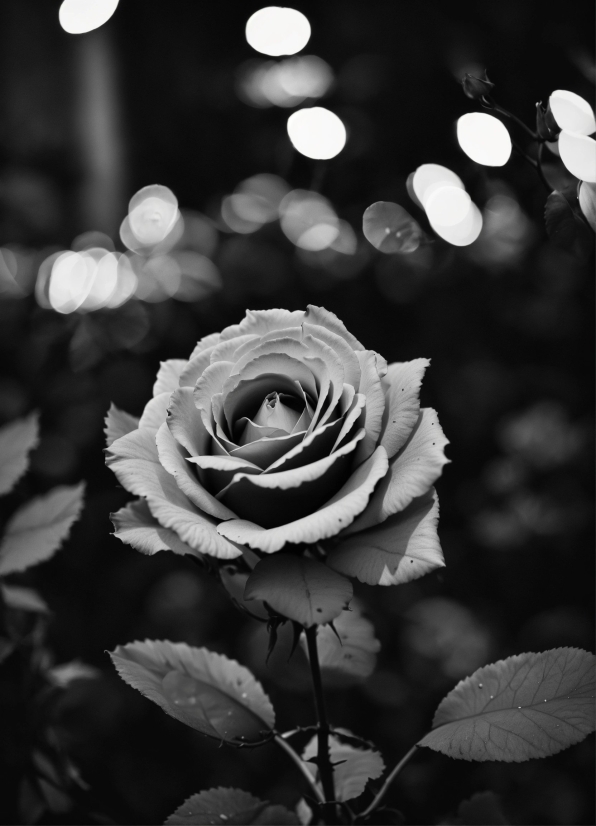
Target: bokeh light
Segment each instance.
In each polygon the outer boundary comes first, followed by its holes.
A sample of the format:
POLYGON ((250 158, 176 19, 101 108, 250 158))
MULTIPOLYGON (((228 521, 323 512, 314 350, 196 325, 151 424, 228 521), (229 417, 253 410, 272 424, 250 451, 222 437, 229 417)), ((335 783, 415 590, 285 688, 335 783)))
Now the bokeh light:
POLYGON ((596 183, 596 141, 590 137, 580 134, 563 130, 559 135, 559 150, 561 159, 568 171, 577 178, 588 183, 596 183))
POLYGON ((511 139, 507 130, 503 123, 493 116, 485 113, 473 112, 464 115, 457 120, 457 136, 461 149, 475 162, 483 165, 497 167, 506 164, 511 154, 512 148, 511 139))
POLYGON ((411 180, 411 183, 415 196, 424 208, 426 201, 435 190, 442 186, 448 185, 464 189, 464 185, 460 178, 453 172, 449 169, 441 165, 429 163, 422 165, 416 169, 411 180))
POLYGON ((311 29, 308 19, 300 12, 290 7, 264 7, 253 14, 247 22, 245 34, 248 44, 258 52, 271 56, 293 55, 302 50, 310 39, 311 29))
POLYGON ((434 226, 438 225, 446 227, 451 227, 463 223, 471 209, 471 198, 465 190, 453 185, 445 185, 435 189, 426 200, 425 207, 430 223, 434 226))
POLYGON ((62 28, 70 34, 82 34, 98 28, 107 22, 113 15, 120 0, 63 0, 59 10, 59 21, 62 28))
POLYGON ((347 136, 345 127, 339 117, 323 107, 313 107, 299 110, 288 117, 287 129, 290 139, 296 150, 307 157, 314 159, 329 159, 335 157, 344 148, 347 136))
POLYGON ((559 127, 564 130, 584 135, 590 135, 596 131, 596 120, 592 108, 588 102, 575 93, 564 90, 556 90, 551 95, 549 100, 552 113, 559 127))
POLYGON ((277 219, 281 201, 289 193, 289 187, 280 177, 270 174, 264 173, 247 179, 238 186, 233 194, 225 197, 222 202, 221 209, 222 219, 229 230, 243 234, 249 234, 257 230, 265 224, 277 219))
POLYGON ((288 239, 299 248, 312 251, 319 251, 331 246, 338 237, 340 233, 338 218, 329 201, 317 193, 304 190, 294 190, 283 199, 280 205, 280 222, 282 230, 288 239))
POLYGON ((237 79, 237 92, 243 101, 257 107, 266 107, 275 106, 287 108, 296 106, 308 99, 317 99, 325 95, 332 85, 334 77, 331 67, 323 60, 316 56, 311 55, 291 58, 281 61, 249 61, 239 68, 237 79))
POLYGON ((158 244, 165 239, 172 229, 179 216, 178 203, 172 191, 164 186, 152 185, 143 188, 136 193, 130 201, 128 218, 131 231, 139 243, 146 246, 158 244))
POLYGON ((440 224, 435 224, 431 221, 431 226, 437 235, 452 245, 457 246, 468 246, 478 239, 483 225, 483 220, 481 212, 472 201, 469 205, 469 210, 463 219, 458 223, 450 225, 440 224))

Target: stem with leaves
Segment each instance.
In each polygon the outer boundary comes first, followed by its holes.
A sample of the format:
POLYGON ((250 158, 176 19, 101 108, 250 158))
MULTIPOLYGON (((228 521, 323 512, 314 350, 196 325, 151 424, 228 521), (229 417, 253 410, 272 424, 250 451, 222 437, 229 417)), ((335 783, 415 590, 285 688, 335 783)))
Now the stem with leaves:
POLYGON ((318 654, 317 643, 317 625, 305 629, 313 686, 318 725, 317 730, 317 763, 326 804, 324 808, 326 824, 338 824, 337 811, 334 801, 335 797, 333 775, 333 767, 331 763, 329 751, 329 737, 330 731, 326 712, 318 654))
POLYGON ((359 816, 359 818, 363 818, 369 815, 377 808, 387 792, 392 782, 403 767, 415 753, 419 746, 416 743, 398 763, 387 777, 382 787, 370 805, 359 816))

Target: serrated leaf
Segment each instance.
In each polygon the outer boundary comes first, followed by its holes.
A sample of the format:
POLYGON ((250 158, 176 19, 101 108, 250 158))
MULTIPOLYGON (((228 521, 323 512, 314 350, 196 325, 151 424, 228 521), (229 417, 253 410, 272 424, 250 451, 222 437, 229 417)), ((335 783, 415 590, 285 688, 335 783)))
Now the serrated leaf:
POLYGON ((47 494, 32 500, 19 509, 8 522, 0 548, 0 576, 23 570, 47 560, 56 552, 69 533, 72 525, 79 516, 83 505, 84 483, 73 486, 64 486, 55 488, 47 494))
POLYGON ((45 613, 49 612, 49 608, 38 592, 30 588, 20 586, 1 584, 0 591, 4 602, 9 608, 39 613, 45 613))
POLYGON ((440 704, 433 720, 433 730, 419 741, 418 746, 426 746, 454 758, 479 761, 494 760, 510 762, 521 762, 531 758, 550 756, 582 740, 594 729, 595 656, 575 648, 559 648, 541 653, 528 653, 517 655, 479 669, 471 676, 460 682, 440 704))
POLYGON ((236 789, 219 787, 193 795, 165 821, 166 826, 209 826, 213 824, 231 826, 241 826, 245 824, 258 824, 262 826, 293 826, 300 823, 297 815, 280 805, 273 805, 266 801, 262 801, 243 791, 236 789))
MULTIPOLYGON (((329 753, 333 769, 335 796, 336 800, 343 802, 357 797, 364 792, 368 780, 377 778, 381 776, 385 767, 381 755, 376 751, 357 748, 346 743, 331 735, 329 739, 329 753)), ((318 770, 315 763, 308 763, 318 755, 318 744, 316 734, 305 747, 302 756, 313 776, 317 776, 318 770)), ((337 729, 349 736, 354 736, 346 729, 337 729)))
MULTIPOLYGON (((329 625, 322 626, 317 629, 317 646, 321 668, 340 672, 361 679, 368 677, 374 670, 381 643, 375 638, 373 624, 361 614, 360 604, 353 600, 349 611, 344 611, 332 622, 335 630, 329 625)), ((307 648, 303 636, 301 642, 306 652, 307 648)))
POLYGON ((405 209, 396 203, 380 201, 373 204, 366 209, 363 216, 363 233, 367 240, 377 249, 385 253, 400 253, 405 254, 413 252, 420 246, 423 233, 419 225, 405 209))
POLYGON ((132 431, 137 429, 139 425, 139 419, 126 412, 121 410, 112 403, 106 415, 105 420, 104 432, 106 436, 106 446, 109 447, 113 442, 132 431))
POLYGON ((38 413, 33 413, 27 417, 10 423, 0 429, 0 496, 8 493, 15 485, 28 468, 30 451, 37 446, 39 440, 38 413))
POLYGON ((307 627, 316 624, 326 623, 338 616, 348 606, 353 594, 352 584, 347 579, 316 560, 287 553, 275 553, 260 561, 249 576, 244 593, 245 600, 259 599, 265 601, 278 613, 307 627))
POLYGON ((243 740, 252 741, 261 739, 264 731, 273 728, 275 719, 272 705, 260 685, 249 671, 234 660, 202 648, 195 648, 182 643, 148 640, 117 647, 110 655, 115 666, 123 680, 161 707, 166 713, 194 729, 217 739, 230 741, 243 740))
POLYGON ((548 196, 545 207, 545 223, 548 234, 552 241, 559 246, 572 252, 581 259, 587 259, 593 247, 593 237, 582 218, 576 213, 563 193, 555 190, 548 196))

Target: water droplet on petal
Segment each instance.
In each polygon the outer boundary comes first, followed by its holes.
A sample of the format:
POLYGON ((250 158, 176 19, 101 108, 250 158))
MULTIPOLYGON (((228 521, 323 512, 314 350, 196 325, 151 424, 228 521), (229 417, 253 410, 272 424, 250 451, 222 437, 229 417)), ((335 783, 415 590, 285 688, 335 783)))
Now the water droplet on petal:
POLYGON ((481 683, 479 683, 478 686, 479 688, 483 688, 483 684, 481 683))
POLYGON ((248 695, 246 692, 243 692, 241 695, 242 698, 245 699, 249 696, 248 695))

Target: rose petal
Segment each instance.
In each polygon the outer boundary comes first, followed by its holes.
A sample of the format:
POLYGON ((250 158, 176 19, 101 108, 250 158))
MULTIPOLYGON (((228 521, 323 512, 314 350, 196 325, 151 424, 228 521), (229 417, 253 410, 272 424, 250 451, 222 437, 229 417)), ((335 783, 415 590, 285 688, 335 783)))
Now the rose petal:
POLYGON ((343 420, 339 419, 326 424, 307 435, 302 437, 299 443, 292 447, 275 461, 267 466, 266 473, 270 473, 289 470, 310 464, 330 455, 337 440, 338 433, 342 427, 343 420))
POLYGON ((269 474, 251 475, 237 473, 228 486, 218 494, 218 498, 227 505, 240 517, 250 515, 252 521, 266 528, 273 528, 298 519, 315 510, 329 500, 331 492, 339 489, 349 476, 351 465, 351 456, 359 440, 365 434, 361 432, 345 447, 315 462, 294 468, 269 474))
POLYGON ((179 383, 180 387, 194 387, 197 381, 211 364, 211 355, 215 347, 211 347, 191 358, 182 372, 179 379, 179 383))
POLYGON ((267 468, 293 449, 303 441, 304 433, 294 433, 272 438, 263 437, 262 439, 231 449, 229 455, 236 458, 251 462, 259 467, 261 471, 267 468))
POLYGON ((165 471, 159 462, 153 433, 147 428, 141 428, 115 441, 107 451, 106 464, 113 470, 121 484, 129 491, 145 498, 153 516, 166 528, 171 528, 185 542, 197 551, 221 558, 234 558, 242 553, 236 547, 227 542, 216 532, 216 520, 196 509, 178 487, 173 477, 165 471))
POLYGON ((219 456, 208 455, 202 456, 187 457, 186 461, 198 467, 199 479, 206 489, 215 495, 230 483, 236 473, 240 472, 256 474, 263 472, 260 467, 243 459, 230 456, 219 456))
POLYGON ((187 461, 187 451, 174 438, 165 422, 156 433, 156 442, 159 461, 164 469, 174 477, 179 488, 188 498, 192 503, 205 513, 219 519, 233 518, 238 515, 219 502, 215 497, 206 490, 196 477, 191 466, 187 461))
MULTIPOLYGON (((343 389, 348 391, 346 401, 350 398, 350 404, 348 409, 342 418, 343 423, 335 443, 332 448, 332 451, 339 447, 342 443, 353 431, 355 427, 363 428, 364 424, 364 414, 366 402, 366 397, 362 394, 355 394, 352 386, 346 384, 343 389)), ((357 457, 358 451, 366 437, 366 431, 363 439, 359 444, 355 456, 355 465, 359 464, 357 457)))
POLYGON ((360 465, 336 495, 318 510, 303 518, 276 528, 265 529, 254 523, 246 520, 232 520, 218 525, 218 532, 232 541, 270 553, 278 551, 288 543, 312 543, 335 535, 354 520, 356 516, 364 510, 377 482, 387 473, 388 465, 387 455, 384 448, 380 447, 364 463, 360 465))
POLYGON ((206 429, 200 414, 195 405, 194 398, 194 389, 189 387, 182 387, 173 392, 170 398, 167 420, 168 426, 172 435, 188 452, 191 456, 202 455, 209 452, 211 437, 206 429))
POLYGON ((344 338, 349 345, 355 350, 360 350, 364 349, 363 345, 349 332, 341 320, 333 313, 323 308, 312 305, 308 305, 304 320, 314 325, 319 325, 344 338))
POLYGON ((179 387, 179 381, 181 373, 188 364, 188 360, 176 359, 160 362, 160 366, 153 389, 153 395, 157 396, 165 392, 172 392, 179 387))
POLYGON ((230 361, 235 362, 237 359, 236 351, 243 345, 250 347, 253 342, 258 344, 262 341, 262 337, 252 334, 237 337, 230 340, 220 342, 217 346, 212 349, 210 357, 212 363, 219 361, 230 361))
POLYGON ((104 430, 106 437, 106 445, 108 448, 111 444, 122 436, 138 428, 139 424, 139 419, 119 409, 112 403, 105 418, 105 425, 104 430))
POLYGON ((139 421, 139 428, 146 428, 155 433, 162 423, 166 421, 167 416, 167 412, 170 396, 170 392, 165 392, 152 398, 146 405, 139 421))
POLYGON ((274 340, 290 338, 301 342, 303 335, 302 326, 274 330, 261 336, 250 336, 250 340, 240 344, 241 338, 249 338, 247 337, 241 337, 231 340, 230 345, 237 345, 230 359, 235 362, 239 361, 242 357, 254 350, 255 346, 274 340))
POLYGON ((194 401, 196 406, 201 412, 202 419, 208 432, 212 432, 212 397, 216 394, 221 393, 224 383, 228 377, 233 366, 231 362, 219 362, 207 367, 197 381, 194 390, 194 401))
POLYGON ((204 337, 197 343, 190 356, 190 361, 207 349, 211 348, 218 344, 221 338, 221 333, 213 333, 204 337))
POLYGON ((344 367, 344 382, 351 385, 356 389, 359 387, 361 375, 360 364, 354 349, 348 344, 344 337, 322 326, 309 323, 304 323, 302 328, 305 336, 309 336, 314 339, 322 342, 334 351, 344 367))
POLYGON ((413 499, 426 493, 441 474, 443 466, 449 461, 444 454, 444 447, 449 443, 442 431, 435 411, 428 408, 421 410, 417 424, 403 448, 389 463, 389 471, 375 491, 364 513, 350 527, 346 532, 350 534, 381 523, 389 516, 405 509, 413 499))
POLYGON ((361 368, 361 380, 358 391, 366 397, 366 409, 364 427, 366 431, 366 437, 360 445, 355 459, 356 463, 360 463, 372 453, 378 443, 382 427, 383 414, 385 409, 385 392, 379 375, 378 356, 374 351, 362 350, 357 353, 361 368))
POLYGON ((147 504, 144 500, 140 499, 132 502, 109 516, 115 528, 114 535, 123 542, 146 554, 154 554, 160 551, 169 550, 179 554, 189 554, 200 557, 199 553, 181 540, 175 532, 161 526, 151 513, 147 504))
POLYGON ((383 434, 380 442, 386 449, 391 459, 405 443, 418 419, 420 408, 419 391, 426 367, 430 364, 429 359, 420 358, 407 362, 390 364, 383 385, 387 388, 385 399, 385 413, 383 419, 383 434))
POLYGON ((354 577, 367 584, 393 585, 407 582, 445 565, 437 532, 439 508, 436 492, 432 488, 428 493, 412 501, 405 510, 391 516, 381 525, 349 536, 344 539, 337 537, 338 544, 328 555, 327 564, 336 571, 354 577))
POLYGON ((247 334, 263 335, 275 330, 291 327, 300 326, 304 320, 306 315, 304 311, 290 311, 283 309, 268 309, 270 310, 247 311, 246 316, 240 324, 227 327, 222 331, 220 340, 223 341, 247 334))

